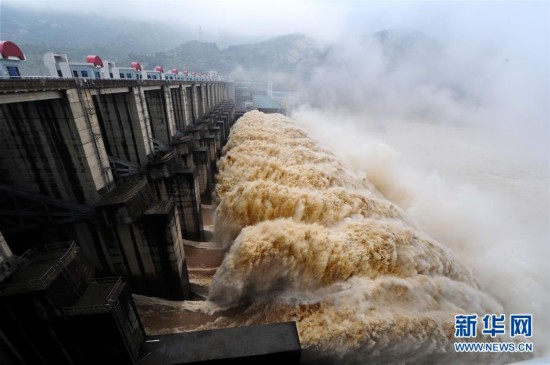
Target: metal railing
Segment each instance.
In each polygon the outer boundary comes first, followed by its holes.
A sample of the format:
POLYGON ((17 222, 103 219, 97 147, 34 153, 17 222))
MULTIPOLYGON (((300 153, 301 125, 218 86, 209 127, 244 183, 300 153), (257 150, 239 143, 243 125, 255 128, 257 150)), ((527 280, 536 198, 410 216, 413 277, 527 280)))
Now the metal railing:
POLYGON ((33 247, 32 251, 36 254, 46 254, 63 250, 68 250, 72 248, 76 245, 75 241, 61 241, 57 242, 52 242, 48 244, 33 247))
POLYGON ((106 294, 102 303, 93 305, 79 305, 63 308, 63 312, 67 315, 87 314, 102 313, 108 312, 118 305, 118 298, 123 288, 122 285, 122 281, 121 277, 108 277, 106 278, 97 278, 93 279, 88 282, 90 286, 96 285, 109 284, 113 285, 110 291, 106 294))
POLYGON ((0 76, 0 80, 41 80, 45 79, 64 80, 68 80, 75 79, 72 77, 68 77, 48 76, 0 76))
POLYGON ((0 290, 7 289, 15 290, 20 289, 25 289, 36 290, 46 288, 58 275, 64 268, 76 255, 79 249, 79 248, 73 240, 69 242, 59 242, 41 246, 37 246, 30 250, 26 251, 23 255, 19 256, 16 265, 18 270, 27 265, 28 265, 31 260, 39 255, 45 255, 56 252, 65 251, 65 253, 54 263, 49 267, 47 271, 38 278, 19 283, 0 285, 0 290))
POLYGON ((20 266, 22 266, 30 261, 29 260, 35 255, 35 252, 31 249, 29 249, 17 258, 18 264, 21 263, 22 265, 20 266))
POLYGON ((182 84, 211 83, 228 83, 233 81, 217 80, 195 79, 191 78, 183 79, 131 79, 109 78, 99 78, 67 77, 45 76, 0 76, 0 81, 11 81, 18 82, 38 80, 69 81, 77 82, 81 86, 95 86, 95 82, 116 83, 126 83, 127 85, 150 84, 157 84, 161 85, 166 84, 171 84, 175 85, 182 84))
POLYGON ((117 300, 118 297, 122 289, 121 285, 123 284, 121 277, 106 277, 104 278, 97 278, 93 279, 88 282, 90 285, 97 284, 113 284, 113 287, 105 297, 107 302, 111 302, 117 300))

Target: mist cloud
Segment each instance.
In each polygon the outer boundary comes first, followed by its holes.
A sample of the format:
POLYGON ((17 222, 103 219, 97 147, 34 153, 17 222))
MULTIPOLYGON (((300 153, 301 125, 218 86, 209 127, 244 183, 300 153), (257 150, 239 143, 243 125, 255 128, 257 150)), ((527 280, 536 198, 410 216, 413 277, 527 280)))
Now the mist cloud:
POLYGON ((386 30, 367 36, 359 36, 342 41, 332 48, 323 65, 315 70, 311 83, 310 101, 316 106, 355 112, 380 120, 397 119, 418 122, 473 125, 493 129, 495 136, 525 152, 525 148, 542 158, 547 158, 549 129, 548 66, 534 68, 527 62, 525 54, 506 45, 489 48, 486 40, 471 41, 467 44, 425 32, 386 30))

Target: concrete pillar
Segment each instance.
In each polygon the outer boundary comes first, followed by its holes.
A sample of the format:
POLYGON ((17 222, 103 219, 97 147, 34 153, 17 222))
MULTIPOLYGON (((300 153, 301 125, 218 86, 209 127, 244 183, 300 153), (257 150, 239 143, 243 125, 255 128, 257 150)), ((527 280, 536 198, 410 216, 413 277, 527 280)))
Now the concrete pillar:
POLYGON ((219 127, 221 136, 222 146, 227 142, 228 134, 226 130, 225 123, 223 120, 218 120, 215 124, 219 127))
POLYGON ((208 110, 207 105, 207 100, 206 89, 207 85, 205 84, 201 84, 201 93, 202 107, 202 111, 201 118, 206 114, 208 110))
POLYGON ((188 136, 192 137, 193 141, 193 148, 205 147, 204 141, 203 138, 205 132, 204 127, 206 126, 202 123, 198 123, 193 126, 189 128, 188 128, 186 132, 188 136))
POLYGON ((192 97, 193 111, 194 117, 193 124, 195 124, 200 118, 202 114, 200 104, 200 85, 195 84, 193 85, 192 86, 192 91, 193 99, 192 97))
MULTIPOLYGON (((85 154, 94 155, 98 167, 108 164, 108 160, 104 146, 103 139, 97 118, 97 112, 93 107, 93 99, 90 90, 79 90, 71 89, 66 91, 69 104, 74 119, 85 150, 94 152, 85 154)), ((97 176, 104 175, 102 173, 97 176)))
POLYGON ((182 90, 182 94, 184 102, 185 119, 185 123, 186 127, 186 129, 189 125, 194 124, 193 112, 192 93, 193 95, 192 88, 190 85, 183 85, 181 86, 182 90))
POLYGON ((4 238, 1 232, 0 233, 0 264, 5 260, 13 256, 13 254, 7 243, 4 238))
POLYGON ((215 83, 213 84, 212 85, 212 106, 215 107, 218 105, 218 101, 216 97, 216 88, 217 84, 215 83))
POLYGON ((197 171, 195 167, 186 167, 182 168, 179 168, 175 177, 175 182, 177 185, 178 196, 175 198, 178 202, 183 219, 182 233, 184 238, 200 241, 204 239, 203 234, 203 226, 201 210, 201 201, 199 181, 197 171))
POLYGON ((212 84, 208 83, 207 85, 206 83, 207 99, 207 110, 209 113, 214 105, 212 98, 212 84))
POLYGON ((118 272, 117 267, 124 267, 120 257, 113 259, 112 254, 113 250, 118 251, 116 244, 111 238, 111 235, 103 230, 101 223, 101 217, 96 217, 89 220, 71 224, 66 226, 64 234, 59 234, 58 241, 64 237, 68 237, 78 243, 89 264, 96 269, 111 272, 118 272), (114 267, 116 263, 118 266, 114 267))
POLYGON ((183 93, 184 89, 180 86, 175 87, 171 87, 170 90, 171 98, 176 130, 183 132, 185 131, 187 125, 186 121, 184 100, 183 93))
POLYGON ((132 88, 133 102, 135 106, 135 118, 136 122, 139 132, 140 138, 138 142, 142 144, 142 148, 147 156, 153 152, 153 141, 152 137, 151 124, 149 120, 149 113, 147 107, 146 99, 144 90, 140 86, 132 88))
POLYGON ((203 112, 203 116, 207 114, 208 110, 208 101, 207 88, 207 84, 201 84, 201 93, 203 112))
MULTIPOLYGON (((214 127, 210 128, 212 134, 213 134, 215 141, 216 152, 216 156, 217 158, 221 157, 221 153, 224 142, 223 136, 222 134, 222 130, 223 129, 218 126, 214 127)), ((217 125, 217 121, 215 124, 217 125)))
MULTIPOLYGON (((1 231, 0 234, 0 286, 4 280, 12 275, 16 267, 17 260, 14 256, 10 248, 4 238, 1 231)), ((2 343, 2 339, 0 336, 0 346, 2 343)), ((1 347, 0 349, 0 355, 2 355, 1 347)))
MULTIPOLYGON (((208 149, 209 153, 210 165, 212 168, 215 167, 217 158, 217 149, 216 138, 212 131, 209 132, 212 134, 205 135, 203 138, 208 149)), ((210 180, 213 182, 214 180, 212 175, 210 180)))
POLYGON ((157 201, 167 200, 172 196, 174 192, 167 179, 171 178, 175 173, 178 167, 177 158, 177 150, 162 157, 156 158, 149 163, 147 167, 148 176, 151 183, 154 196, 157 201))
POLYGON ((178 163, 180 167, 181 166, 185 166, 190 167, 194 166, 193 159, 193 154, 192 154, 194 142, 192 136, 183 136, 174 141, 172 145, 175 149, 176 155, 179 159, 178 163))
POLYGON ((228 83, 227 86, 229 89, 229 95, 228 99, 233 100, 235 100, 235 84, 233 83, 228 83))
POLYGON ((162 87, 163 88, 152 90, 145 90, 145 96, 151 129, 153 139, 157 140, 167 145, 170 145, 175 130, 175 126, 170 99, 167 97, 166 88, 162 87))
POLYGON ((148 169, 149 176, 152 183, 152 189, 157 200, 174 199, 177 207, 180 227, 182 232, 182 237, 189 239, 196 240, 202 237, 202 223, 200 189, 199 181, 196 171, 193 167, 177 167, 178 151, 177 147, 175 152, 170 154, 166 159, 156 159, 149 164, 148 169))
POLYGON ((208 86, 208 101, 209 103, 208 108, 209 112, 214 108, 215 104, 213 98, 213 86, 210 82, 207 86, 208 86))
POLYGON ((168 154, 153 160, 148 164, 148 175, 151 182, 156 200, 166 200, 174 197, 180 216, 180 224, 184 233, 192 232, 194 238, 197 233, 202 231, 202 220, 200 212, 200 187, 197 174, 195 169, 191 169, 194 164, 192 160, 193 157, 192 138, 188 136, 180 137, 176 142, 174 151, 168 154), (191 158, 190 166, 183 166, 181 158, 185 158, 187 164, 191 158), (199 219, 188 216, 191 214, 193 216, 197 215, 199 219))
POLYGON ((212 99, 213 107, 217 107, 218 102, 217 99, 216 91, 217 83, 214 83, 211 85, 212 89, 212 99))
POLYGON ((216 107, 218 103, 216 95, 216 88, 217 84, 212 84, 212 99, 213 107, 216 107))
POLYGON ((151 249, 151 256, 157 273, 151 280, 154 289, 149 294, 175 300, 183 300, 187 299, 190 293, 190 287, 182 236, 179 212, 173 199, 166 201, 160 201, 144 212, 143 225, 147 242, 151 249))
POLYGON ((0 104, 0 170, 2 170, 2 182, 35 193, 73 202, 86 203, 96 199, 100 191, 109 189, 113 180, 95 112, 89 91, 83 91, 82 102, 87 101, 86 107, 82 106, 78 91, 71 89, 56 99, 0 104))
POLYGON ((231 128, 230 117, 228 112, 222 112, 221 116, 220 114, 220 119, 222 122, 225 133, 226 138, 229 138, 230 130, 231 128))
POLYGON ((98 112, 98 118, 108 155, 114 157, 124 160, 139 166, 144 166, 147 162, 147 157, 151 152, 151 148, 146 129, 144 127, 144 117, 138 114, 142 111, 138 108, 139 100, 134 93, 120 93, 104 94, 98 93, 94 98, 95 107, 98 112))
POLYGON ((181 239, 181 231, 180 218, 176 214, 174 200, 169 197, 168 201, 154 202, 151 188, 146 179, 122 184, 101 199, 97 205, 98 214, 102 217, 104 229, 109 231, 117 248, 111 250, 109 259, 121 264, 113 265, 117 274, 123 275, 131 282, 134 292, 148 295, 161 296, 171 299, 185 299, 185 288, 188 283, 187 272, 180 266, 179 262, 184 262, 184 257, 181 239))
POLYGON ((202 88, 201 88, 203 96, 204 113, 205 115, 208 113, 209 109, 209 101, 208 88, 208 84, 206 83, 207 84, 202 84, 202 88))
POLYGON ((164 94, 163 105, 166 116, 167 126, 168 131, 169 135, 169 144, 171 141, 176 132, 176 124, 174 106, 172 102, 172 96, 171 92, 170 85, 166 85, 162 87, 164 94))
POLYGON ((136 279, 135 283, 144 284, 140 281, 144 276, 154 274, 154 267, 149 257, 142 255, 141 248, 146 247, 143 236, 139 228, 139 222, 144 212, 153 201, 146 179, 122 184, 101 199, 96 206, 99 216, 103 218, 103 225, 109 230, 116 245, 111 247, 109 259, 118 263, 122 262, 123 266, 114 265, 117 274, 136 279))
POLYGON ((218 103, 217 96, 216 91, 217 93, 217 83, 213 83, 212 86, 212 96, 213 106, 216 107, 218 103))
POLYGON ((233 99, 231 91, 231 88, 229 84, 227 83, 223 86, 225 86, 225 98, 226 100, 233 99))
POLYGON ((193 152, 193 156, 194 162, 197 172, 200 190, 201 196, 201 200, 209 204, 211 200, 210 191, 211 193, 210 164, 209 149, 206 147, 198 147, 193 152))

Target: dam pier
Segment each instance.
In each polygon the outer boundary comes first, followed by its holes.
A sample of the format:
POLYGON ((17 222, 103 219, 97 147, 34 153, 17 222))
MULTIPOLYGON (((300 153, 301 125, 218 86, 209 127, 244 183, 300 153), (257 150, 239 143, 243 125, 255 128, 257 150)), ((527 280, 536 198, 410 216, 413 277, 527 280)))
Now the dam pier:
POLYGON ((294 323, 282 324, 275 331, 291 340, 282 347, 268 340, 271 329, 263 326, 218 334, 219 340, 236 334, 257 344, 239 352, 234 348, 212 350, 204 339, 211 335, 166 335, 161 339, 147 337, 130 293, 173 300, 197 299, 192 289, 184 242, 205 242, 212 235, 203 222, 203 209, 211 209, 217 162, 235 119, 233 82, 221 81, 21 78, 0 81, 0 230, 2 234, 0 264, 0 357, 7 364, 61 364, 88 363, 108 359, 121 364, 153 363, 172 358, 175 364, 271 355, 292 349, 293 358, 299 357, 300 347, 294 323), (196 355, 187 352, 171 353, 186 342, 196 355))
POLYGON ((232 87, 230 83, 210 82, 195 84, 171 81, 82 80, 25 80, 0 81, 0 195, 0 229, 14 252, 21 253, 38 243, 75 240, 94 269, 120 275, 127 279, 135 293, 182 300, 188 298, 189 290, 182 239, 201 240, 204 235, 201 213, 201 203, 210 202, 214 182, 215 162, 229 132, 233 118, 232 87))

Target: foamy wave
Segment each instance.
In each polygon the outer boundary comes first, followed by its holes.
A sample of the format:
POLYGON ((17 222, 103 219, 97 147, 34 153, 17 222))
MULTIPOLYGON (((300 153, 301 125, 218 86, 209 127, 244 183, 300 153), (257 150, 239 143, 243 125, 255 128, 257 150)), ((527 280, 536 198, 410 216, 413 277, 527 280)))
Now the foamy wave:
POLYGON ((328 225, 334 224, 348 217, 355 216, 384 219, 399 218, 403 219, 403 214, 398 207, 386 201, 358 191, 353 191, 340 187, 332 187, 321 191, 284 185, 264 180, 256 180, 241 183, 225 194, 216 211, 216 219, 217 223, 215 233, 220 238, 225 230, 225 240, 234 239, 242 227, 252 225, 262 221, 285 217, 292 218, 298 221, 328 225))
POLYGON ((389 274, 401 277, 406 277, 421 274, 437 274, 475 285, 470 273, 456 261, 450 252, 435 242, 397 224, 384 223, 373 219, 352 220, 344 221, 340 227, 327 228, 318 224, 297 223, 287 219, 265 221, 243 229, 233 245, 228 255, 214 276, 210 296, 210 300, 227 305, 237 305, 243 298, 266 293, 281 287, 306 290, 314 289, 357 276, 376 277, 389 274))
MULTIPOLYGON (((310 357, 355 362, 447 362, 456 360, 452 351, 454 315, 461 313, 498 313, 503 308, 496 300, 482 291, 468 268, 459 263, 451 251, 419 230, 401 210, 378 194, 371 182, 345 169, 332 154, 320 147, 289 119, 279 115, 268 115, 256 111, 245 114, 234 126, 219 165, 215 238, 231 246, 210 287, 209 300, 222 308, 248 303, 245 310, 216 320, 207 328, 291 320, 296 321, 301 341, 310 357)), ((489 361, 500 361, 499 355, 493 355, 489 361)))

